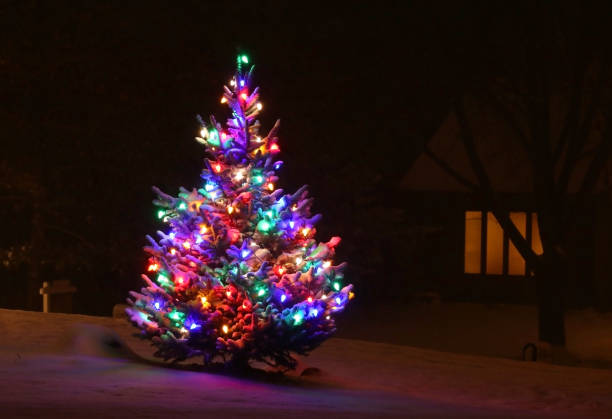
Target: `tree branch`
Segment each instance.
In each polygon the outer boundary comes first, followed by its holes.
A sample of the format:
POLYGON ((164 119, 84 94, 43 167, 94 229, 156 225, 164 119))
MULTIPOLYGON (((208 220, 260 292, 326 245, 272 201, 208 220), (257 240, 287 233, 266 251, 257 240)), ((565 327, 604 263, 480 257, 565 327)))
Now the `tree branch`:
POLYGON ((489 178, 482 162, 478 155, 475 144, 474 138, 469 126, 463 105, 461 101, 454 102, 454 109, 458 119, 460 130, 460 136, 470 161, 471 166, 479 181, 480 185, 479 191, 484 204, 490 206, 495 217, 514 245, 526 262, 529 269, 535 270, 539 263, 538 257, 527 242, 525 237, 520 233, 510 218, 509 212, 501 207, 497 201, 496 197, 489 178))
POLYGON ((479 187, 454 169, 447 163, 439 157, 433 153, 429 147, 425 144, 424 150, 425 154, 429 157, 443 170, 457 181, 469 189, 473 191, 478 191, 479 187))

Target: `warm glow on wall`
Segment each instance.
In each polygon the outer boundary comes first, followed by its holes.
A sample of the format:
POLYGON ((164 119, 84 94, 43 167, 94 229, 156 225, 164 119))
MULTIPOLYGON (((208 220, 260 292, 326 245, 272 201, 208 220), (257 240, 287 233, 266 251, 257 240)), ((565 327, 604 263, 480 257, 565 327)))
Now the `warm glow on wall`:
POLYGON ((465 241, 464 264, 464 272, 467 273, 476 274, 480 273, 481 267, 481 235, 482 211, 466 211, 465 216, 465 241))

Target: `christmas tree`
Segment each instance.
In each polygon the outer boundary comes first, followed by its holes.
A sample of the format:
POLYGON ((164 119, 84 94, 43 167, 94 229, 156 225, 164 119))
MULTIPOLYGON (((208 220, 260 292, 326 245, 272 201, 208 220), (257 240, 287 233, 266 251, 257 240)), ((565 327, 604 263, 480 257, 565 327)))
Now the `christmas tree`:
POLYGON ((156 216, 167 225, 166 231, 157 231, 158 239, 146 236, 151 245, 144 248, 149 256, 147 273, 142 275, 146 285, 139 293, 132 291, 127 311, 130 319, 157 348, 155 355, 175 362, 202 355, 204 364, 220 363, 237 368, 247 367, 252 360, 287 369, 295 369, 296 361, 291 354, 306 354, 319 345, 335 331, 334 315, 341 311, 352 297, 352 285, 343 284, 343 264, 333 264, 334 251, 341 238, 333 237, 326 243, 315 242, 316 225, 321 215, 311 215, 312 199, 307 196, 306 185, 290 195, 275 187, 282 162, 276 158, 280 151, 277 135, 278 120, 266 136, 260 136, 257 117, 262 108, 257 88, 251 89, 252 68, 246 55, 238 55, 237 72, 223 92, 221 103, 229 107, 231 114, 224 127, 211 116, 209 124, 198 118, 202 128, 196 140, 204 145, 209 158, 205 159, 201 187, 190 191, 182 187, 176 198, 153 187, 158 196, 154 202, 159 208, 156 216))

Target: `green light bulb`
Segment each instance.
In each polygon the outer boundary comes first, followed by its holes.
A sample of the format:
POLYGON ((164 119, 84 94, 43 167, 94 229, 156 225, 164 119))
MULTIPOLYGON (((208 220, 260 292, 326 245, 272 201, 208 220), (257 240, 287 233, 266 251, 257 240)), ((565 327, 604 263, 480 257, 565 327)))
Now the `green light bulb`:
POLYGON ((264 220, 262 220, 258 223, 257 228, 257 229, 265 233, 266 232, 268 232, 272 226, 271 225, 268 221, 264 220))
POLYGON ((333 284, 333 288, 337 291, 341 290, 340 289, 340 284, 338 282, 334 282, 333 284))
POLYGON ((243 55, 240 57, 242 62, 246 64, 248 64, 249 60, 247 55, 243 55))
POLYGON ((263 296, 265 294, 265 290, 264 289, 260 289, 258 292, 258 296, 263 296))
POLYGON ((178 208, 181 210, 185 210, 187 207, 186 203, 182 202, 180 203, 178 208))
POLYGON ((298 325, 302 322, 303 318, 303 314, 300 312, 296 312, 293 316, 294 321, 294 325, 298 325))
POLYGON ((159 210, 157 213, 157 217, 160 219, 164 217, 165 213, 165 211, 163 210, 159 210))

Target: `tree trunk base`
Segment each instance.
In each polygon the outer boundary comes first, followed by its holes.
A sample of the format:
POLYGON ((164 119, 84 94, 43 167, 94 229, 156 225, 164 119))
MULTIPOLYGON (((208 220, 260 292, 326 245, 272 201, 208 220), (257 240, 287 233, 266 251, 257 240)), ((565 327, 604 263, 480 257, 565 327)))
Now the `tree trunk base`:
POLYGON ((538 341, 537 345, 537 360, 540 361, 560 365, 574 366, 579 364, 578 358, 571 354, 564 345, 553 345, 547 342, 542 341, 538 341))

